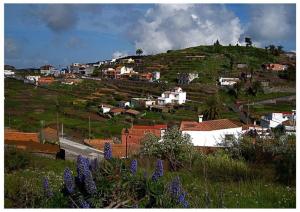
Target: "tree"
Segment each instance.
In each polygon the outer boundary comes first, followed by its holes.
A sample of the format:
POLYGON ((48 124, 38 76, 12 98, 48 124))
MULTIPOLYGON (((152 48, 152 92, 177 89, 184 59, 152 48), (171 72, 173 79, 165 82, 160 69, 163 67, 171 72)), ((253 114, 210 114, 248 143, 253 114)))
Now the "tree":
POLYGON ((280 46, 277 46, 278 53, 280 54, 284 52, 283 50, 283 46, 279 45, 280 46))
POLYGON ((273 44, 269 45, 269 50, 273 55, 275 53, 275 49, 276 49, 275 45, 271 45, 273 44))
POLYGON ((203 115, 205 120, 212 120, 217 119, 220 115, 221 106, 221 102, 218 95, 214 95, 216 96, 210 96, 206 101, 204 105, 203 115))
POLYGON ((262 92, 263 90, 260 82, 256 81, 254 82, 253 82, 251 86, 248 88, 248 93, 254 96, 256 96, 258 92, 262 92))
POLYGON ((239 98, 238 97, 241 92, 242 86, 243 88, 243 83, 242 82, 238 82, 234 84, 233 87, 234 94, 235 98, 239 98))
POLYGON ((252 41, 250 37, 245 37, 245 42, 247 47, 251 46, 249 47, 251 47, 252 45, 252 41))
POLYGON ((162 138, 162 140, 158 137, 153 134, 146 134, 142 141, 142 145, 141 154, 149 156, 152 156, 168 160, 171 166, 171 169, 175 171, 179 168, 184 166, 184 164, 188 162, 191 164, 192 159, 193 155, 193 146, 190 135, 186 134, 182 134, 178 127, 172 127, 166 131, 162 138))
POLYGON ((136 51, 136 54, 140 56, 141 55, 143 54, 143 50, 140 48, 139 47, 136 51))
POLYGON ((217 40, 214 44, 214 46, 221 46, 220 42, 217 40))

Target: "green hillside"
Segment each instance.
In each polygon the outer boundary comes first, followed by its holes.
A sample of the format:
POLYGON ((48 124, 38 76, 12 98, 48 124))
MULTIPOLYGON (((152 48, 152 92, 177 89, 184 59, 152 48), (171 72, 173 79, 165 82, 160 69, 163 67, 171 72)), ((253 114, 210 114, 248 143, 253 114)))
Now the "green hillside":
POLYGON ((170 50, 165 53, 158 54, 149 56, 144 59, 143 66, 146 67, 160 67, 162 79, 172 81, 176 80, 177 73, 186 72, 198 72, 200 80, 199 82, 206 83, 214 83, 217 77, 222 75, 231 76, 236 76, 239 72, 236 67, 236 64, 240 63, 244 63, 248 65, 248 70, 259 70, 262 63, 278 62, 282 57, 272 55, 264 49, 252 47, 236 46, 199 46, 190 48, 178 50, 170 50), (191 59, 191 56, 204 56, 204 58, 195 58, 191 59), (231 62, 233 66, 231 69, 231 62))

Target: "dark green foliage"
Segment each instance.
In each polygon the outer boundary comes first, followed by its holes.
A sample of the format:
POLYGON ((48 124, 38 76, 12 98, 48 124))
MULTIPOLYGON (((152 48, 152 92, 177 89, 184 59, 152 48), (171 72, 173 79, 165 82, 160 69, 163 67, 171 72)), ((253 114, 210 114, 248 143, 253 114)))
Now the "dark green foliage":
POLYGON ((29 163, 30 159, 31 159, 29 154, 27 152, 23 151, 17 151, 15 148, 11 147, 6 147, 5 150, 5 172, 9 172, 18 170, 19 169, 24 169, 29 163))
POLYGON ((275 167, 277 179, 279 181, 290 185, 295 183, 296 177, 296 141, 295 136, 282 135, 274 139, 263 139, 247 137, 244 137, 237 141, 238 140, 225 144, 229 147, 225 149, 231 157, 235 159, 243 159, 250 163, 257 164, 269 164, 275 167))
POLYGON ((252 41, 250 37, 245 37, 245 42, 247 47, 251 47, 252 45, 252 41))
POLYGON ((204 110, 202 111, 204 120, 213 120, 219 118, 222 105, 221 100, 220 102, 220 97, 218 95, 214 95, 207 98, 207 100, 204 104, 204 110))

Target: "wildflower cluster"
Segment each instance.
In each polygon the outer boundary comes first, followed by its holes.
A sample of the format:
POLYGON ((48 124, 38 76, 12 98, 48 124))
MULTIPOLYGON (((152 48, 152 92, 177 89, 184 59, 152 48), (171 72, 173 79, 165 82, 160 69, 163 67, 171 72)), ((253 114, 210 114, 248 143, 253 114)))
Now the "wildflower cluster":
POLYGON ((74 180, 70 169, 67 167, 64 172, 64 184, 66 189, 70 194, 74 192, 75 186, 74 180))
POLYGON ((132 160, 130 168, 130 172, 134 175, 136 174, 137 170, 137 160, 135 159, 133 160, 132 160))
POLYGON ((111 144, 109 143, 105 143, 104 148, 104 157, 106 160, 110 160, 112 157, 112 151, 111 144))
POLYGON ((96 193, 97 190, 96 185, 93 179, 92 174, 89 168, 89 162, 88 158, 85 158, 80 155, 79 154, 77 161, 77 171, 78 177, 77 177, 80 183, 84 183, 85 188, 88 194, 92 194, 96 193))
POLYGON ((49 185, 48 177, 47 179, 46 176, 43 180, 43 187, 45 196, 49 198, 53 196, 53 193, 49 185))
POLYGON ((189 205, 186 199, 186 192, 183 191, 182 186, 180 182, 180 180, 178 176, 171 181, 169 188, 170 195, 175 199, 177 203, 181 205, 185 208, 187 208, 189 205))
POLYGON ((87 202, 83 199, 79 199, 79 204, 80 208, 90 208, 90 206, 88 202, 87 202))
POLYGON ((157 160, 156 168, 154 174, 153 172, 152 179, 153 181, 157 181, 159 178, 163 176, 163 161, 159 159, 160 160, 157 160))

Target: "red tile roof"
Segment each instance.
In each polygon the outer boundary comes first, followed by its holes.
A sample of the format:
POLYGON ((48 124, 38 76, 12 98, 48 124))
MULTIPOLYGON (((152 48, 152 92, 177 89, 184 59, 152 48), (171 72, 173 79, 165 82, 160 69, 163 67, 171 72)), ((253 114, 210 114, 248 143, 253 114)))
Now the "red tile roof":
POLYGON ((24 141, 15 141, 5 140, 5 144, 11 146, 15 146, 16 148, 24 150, 35 153, 56 154, 60 151, 60 149, 58 145, 47 144, 43 144, 32 141, 22 142, 24 141))
POLYGON ((4 137, 5 141, 16 141, 27 142, 31 141, 39 143, 40 142, 38 133, 30 133, 22 132, 7 130, 5 128, 5 133, 4 137))
POLYGON ((287 120, 283 122, 282 121, 282 125, 287 126, 296 126, 296 121, 294 122, 291 120, 287 120))
POLYGON ((236 123, 238 122, 227 119, 221 119, 217 120, 212 120, 200 122, 190 121, 182 121, 180 126, 180 130, 183 131, 208 131, 219 130, 224 129, 237 128, 242 126, 241 123, 236 123))
POLYGON ((128 135, 125 134, 125 127, 122 131, 122 139, 121 137, 122 143, 124 143, 126 142, 126 138, 127 136, 127 141, 128 143, 141 144, 142 139, 147 135, 145 134, 151 133, 159 137, 161 137, 161 130, 163 130, 167 129, 167 125, 155 125, 151 126, 139 125, 134 125, 133 127, 128 130, 128 135))
POLYGON ((132 129, 167 129, 167 125, 163 124, 159 125, 134 125, 133 124, 132 129))
POLYGON ((129 110, 126 110, 126 113, 134 115, 138 115, 141 113, 139 111, 131 109, 127 109, 129 110))
MULTIPOLYGON (((101 151, 104 151, 104 147, 105 143, 110 143, 112 148, 112 153, 113 157, 116 157, 121 158, 126 156, 126 143, 118 144, 114 144, 112 140, 108 139, 91 139, 90 141, 87 139, 85 139, 84 142, 86 144, 101 151)), ((138 153, 140 149, 140 145, 129 143, 127 145, 127 152, 128 156, 138 153)))
POLYGON ((39 138, 39 134, 37 133, 33 133, 19 132, 12 129, 5 129, 5 134, 4 138, 6 146, 7 145, 14 146, 17 148, 25 150, 31 152, 38 153, 55 154, 60 151, 60 149, 58 145, 46 144, 41 144, 39 138))
POLYGON ((115 109, 111 109, 110 112, 113 113, 122 113, 126 111, 125 109, 121 108, 113 108, 115 109))

